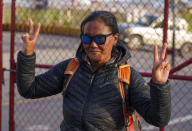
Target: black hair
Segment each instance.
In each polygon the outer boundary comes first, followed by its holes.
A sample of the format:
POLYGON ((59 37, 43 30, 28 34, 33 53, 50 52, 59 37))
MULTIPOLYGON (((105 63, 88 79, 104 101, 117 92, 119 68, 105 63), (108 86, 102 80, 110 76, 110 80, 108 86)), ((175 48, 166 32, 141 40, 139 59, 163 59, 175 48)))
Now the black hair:
POLYGON ((116 17, 110 12, 106 11, 95 11, 90 14, 82 21, 81 26, 81 33, 84 33, 84 27, 87 22, 93 21, 99 19, 101 19, 109 28, 113 34, 119 33, 119 29, 118 29, 116 17))

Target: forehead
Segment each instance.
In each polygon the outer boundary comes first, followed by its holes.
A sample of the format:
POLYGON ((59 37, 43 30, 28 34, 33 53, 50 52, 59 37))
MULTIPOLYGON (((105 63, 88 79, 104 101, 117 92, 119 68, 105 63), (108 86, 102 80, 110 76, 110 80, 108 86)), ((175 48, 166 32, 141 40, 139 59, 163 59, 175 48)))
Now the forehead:
POLYGON ((110 28, 101 20, 92 20, 94 21, 87 22, 84 27, 84 33, 86 34, 93 35, 100 34, 104 34, 111 33, 110 28))

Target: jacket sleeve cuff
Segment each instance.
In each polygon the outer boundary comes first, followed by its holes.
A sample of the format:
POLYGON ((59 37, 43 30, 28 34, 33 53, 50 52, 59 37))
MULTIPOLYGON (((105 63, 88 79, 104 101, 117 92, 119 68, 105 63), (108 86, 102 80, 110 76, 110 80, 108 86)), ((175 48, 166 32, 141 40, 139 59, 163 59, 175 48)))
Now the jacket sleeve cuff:
POLYGON ((35 52, 31 55, 26 55, 20 51, 19 51, 18 55, 22 57, 27 58, 35 57, 36 56, 35 52))
POLYGON ((36 56, 34 52, 32 55, 26 55, 21 52, 21 51, 18 53, 17 60, 17 66, 20 66, 20 68, 24 68, 25 66, 30 67, 34 67, 36 59, 36 56))
POLYGON ((151 88, 152 87, 163 88, 167 88, 165 87, 169 86, 169 81, 168 79, 165 83, 161 84, 153 82, 151 78, 150 83, 151 88))

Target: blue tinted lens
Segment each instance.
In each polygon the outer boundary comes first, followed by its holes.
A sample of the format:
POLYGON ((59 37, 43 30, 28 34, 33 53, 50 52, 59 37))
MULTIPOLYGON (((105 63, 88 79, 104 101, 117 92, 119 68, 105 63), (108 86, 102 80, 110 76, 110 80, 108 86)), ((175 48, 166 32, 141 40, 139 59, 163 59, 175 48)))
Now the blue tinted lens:
POLYGON ((104 44, 106 40, 106 36, 104 35, 98 35, 94 37, 94 41, 98 44, 100 45, 104 44))
POLYGON ((82 34, 81 37, 81 41, 85 44, 90 44, 91 42, 91 37, 90 37, 86 35, 82 34))

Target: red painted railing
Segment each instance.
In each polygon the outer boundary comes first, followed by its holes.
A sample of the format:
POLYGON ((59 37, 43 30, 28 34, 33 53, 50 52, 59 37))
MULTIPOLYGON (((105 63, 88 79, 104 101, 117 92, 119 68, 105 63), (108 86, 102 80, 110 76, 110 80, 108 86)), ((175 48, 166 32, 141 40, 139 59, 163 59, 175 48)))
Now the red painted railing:
MULTIPOLYGON (((184 68, 190 65, 191 63, 192 65, 192 58, 190 58, 190 59, 181 64, 177 66, 172 69, 171 70, 169 75, 169 79, 176 79, 181 80, 192 81, 192 76, 177 75, 174 75, 174 73, 179 71, 184 68)), ((152 74, 151 73, 141 72, 140 73, 141 75, 145 77, 152 77, 152 74)))
MULTIPOLYGON (((15 6, 16 0, 12 0, 11 16, 11 41, 10 52, 11 50, 10 55, 10 68, 11 70, 15 70, 16 68, 14 59, 14 55, 15 39, 15 23, 16 17, 15 19, 16 12, 16 8, 15 6)), ((14 88, 15 78, 15 74, 14 72, 10 72, 10 91, 9 102, 10 100, 9 109, 9 131, 14 131, 15 129, 14 113, 14 88)))
POLYGON ((3 70, 2 64, 3 66, 2 61, 3 63, 2 56, 2 33, 3 30, 2 27, 3 29, 2 24, 3 19, 2 21, 3 15, 3 2, 4 1, 0 0, 0 131, 1 131, 1 129, 2 125, 1 127, 2 119, 2 82, 3 76, 2 78, 3 70))

